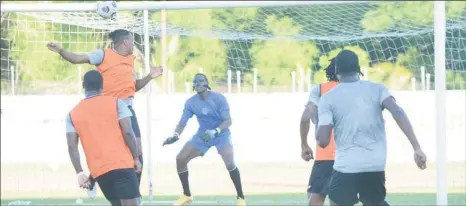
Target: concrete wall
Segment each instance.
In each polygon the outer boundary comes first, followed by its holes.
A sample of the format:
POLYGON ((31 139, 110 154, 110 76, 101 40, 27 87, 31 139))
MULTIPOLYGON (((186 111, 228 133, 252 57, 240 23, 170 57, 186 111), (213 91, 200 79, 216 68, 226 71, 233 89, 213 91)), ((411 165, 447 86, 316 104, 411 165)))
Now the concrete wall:
MULTIPOLYGON (((300 162, 299 125, 300 116, 307 98, 308 93, 278 93, 274 94, 226 94, 230 104, 233 120, 232 137, 235 148, 237 162, 300 162)), ((47 163, 52 165, 56 164, 69 163, 69 159, 66 148, 65 127, 64 120, 67 113, 82 97, 78 96, 1 96, 1 103, 2 113, 1 118, 1 163, 47 163)), ((164 139, 171 134, 180 117, 184 103, 189 96, 180 94, 166 95, 157 94, 151 97, 150 111, 152 115, 151 131, 152 162, 159 162, 173 163, 176 155, 186 140, 190 138, 197 128, 197 122, 195 118, 191 119, 180 141, 176 144, 166 147, 161 146, 164 139)), ((430 162, 434 162, 436 151, 435 118, 435 100, 433 92, 393 92, 396 98, 406 111, 412 122, 416 133, 421 144, 428 156, 430 162)), ((466 135, 465 118, 466 114, 465 105, 466 91, 448 91, 447 96, 447 152, 449 161, 465 161, 466 154, 465 143, 466 135)), ((389 149, 389 162, 412 162, 412 150, 408 141, 392 119, 389 113, 385 112, 389 149)), ((145 154, 148 149, 146 95, 138 94, 136 98, 135 107, 141 126, 143 137, 145 154)), ((203 161, 219 161, 214 147, 206 156, 203 161)), ((309 138, 311 145, 316 145, 312 134, 309 138)), ((144 156, 147 162, 148 155, 144 156)))

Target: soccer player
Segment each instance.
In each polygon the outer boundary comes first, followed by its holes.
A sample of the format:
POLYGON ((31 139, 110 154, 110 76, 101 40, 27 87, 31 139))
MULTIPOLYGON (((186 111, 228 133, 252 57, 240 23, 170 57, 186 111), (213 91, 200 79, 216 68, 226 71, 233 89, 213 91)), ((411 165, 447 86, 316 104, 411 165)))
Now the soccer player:
MULTIPOLYGON (((307 191, 309 199, 309 205, 321 206, 324 204, 328 190, 328 186, 333 169, 335 154, 335 149, 333 135, 332 133, 329 145, 325 148, 323 148, 318 145, 316 147, 316 155, 309 182, 307 191)), ((328 82, 317 85, 311 91, 309 100, 301 117, 300 129, 301 139, 301 145, 302 151, 301 156, 305 161, 309 161, 314 158, 312 149, 308 146, 307 138, 310 127, 310 120, 312 120, 313 124, 317 126, 318 119, 317 116, 317 106, 321 97, 336 86, 338 85, 338 80, 335 73, 335 62, 333 58, 328 66, 325 70, 328 82)))
POLYGON ((354 205, 360 201, 365 205, 389 205, 386 201, 385 172, 387 150, 386 135, 382 110, 387 109, 410 142, 414 151, 414 161, 420 169, 426 169, 426 157, 419 144, 408 117, 384 85, 367 81, 359 80, 360 69, 358 57, 353 51, 343 50, 335 57, 335 69, 340 84, 321 98, 318 107, 318 127, 316 137, 317 143, 324 148, 328 146, 331 138, 332 128, 335 134, 336 154, 334 168, 329 187, 329 198, 332 205, 354 205))
MULTIPOLYGON (((134 70, 134 59, 136 58, 133 54, 133 35, 127 30, 118 29, 109 34, 112 44, 111 48, 103 49, 99 49, 93 52, 86 54, 78 54, 65 50, 59 45, 55 43, 48 43, 47 46, 51 51, 58 53, 66 60, 74 64, 82 64, 87 63, 96 66, 98 71, 103 75, 103 86, 102 95, 118 97, 127 105, 132 114, 131 118, 132 124, 132 128, 136 136, 140 161, 143 163, 141 135, 137 118, 133 108, 133 100, 136 92, 143 88, 153 79, 161 75, 164 70, 160 67, 152 67, 150 73, 142 79, 135 79, 134 70)), ((91 177, 91 185, 87 194, 91 197, 95 197, 96 192, 93 179, 91 177)), ((138 179, 140 183, 142 172, 138 172, 138 179)))
POLYGON ((200 73, 195 75, 193 82, 193 88, 197 93, 186 101, 181 119, 178 124, 172 136, 168 138, 164 141, 163 145, 175 143, 178 140, 188 121, 195 114, 199 124, 199 129, 189 142, 187 142, 176 158, 177 171, 184 191, 180 198, 174 202, 174 205, 184 205, 191 202, 192 198, 189 186, 188 177, 188 163, 193 159, 197 157, 202 156, 208 151, 210 147, 215 146, 223 160, 229 173, 237 192, 237 205, 245 205, 244 197, 241 184, 240 173, 234 161, 234 155, 229 128, 232 123, 229 105, 225 97, 219 93, 211 91, 207 78, 204 74, 200 73))
POLYGON ((66 132, 69 156, 77 174, 79 186, 84 188, 88 188, 90 183, 88 177, 83 171, 80 161, 80 156, 78 148, 80 138, 85 155, 88 167, 91 174, 98 182, 105 197, 114 206, 118 205, 129 206, 140 205, 140 197, 139 186, 136 172, 140 172, 142 166, 138 154, 136 140, 131 125, 131 112, 125 103, 116 97, 101 95, 103 84, 103 79, 101 74, 95 70, 91 70, 84 75, 83 86, 85 90, 85 99, 75 106, 68 115, 66 121, 66 132))

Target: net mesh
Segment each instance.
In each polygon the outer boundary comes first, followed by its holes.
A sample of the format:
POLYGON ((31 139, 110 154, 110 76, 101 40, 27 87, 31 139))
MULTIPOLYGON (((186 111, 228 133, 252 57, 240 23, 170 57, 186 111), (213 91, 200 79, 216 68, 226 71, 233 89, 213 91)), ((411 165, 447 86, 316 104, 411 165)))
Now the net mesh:
MULTIPOLYGON (((257 68, 257 83, 260 91, 289 91, 292 86, 304 90, 308 83, 325 81, 323 69, 328 65, 328 59, 334 56, 343 48, 351 49, 359 55, 361 66, 365 69, 367 79, 385 83, 393 89, 413 89, 412 77, 415 77, 415 89, 432 89, 434 84, 434 65, 433 2, 378 2, 380 3, 325 4, 302 6, 256 8, 182 10, 167 11, 167 65, 173 72, 173 84, 177 91, 184 91, 186 83, 199 68, 213 79, 216 89, 223 91, 226 87, 228 78, 227 70, 233 71, 232 82, 236 84, 236 71, 240 71, 243 91, 251 90, 254 80, 254 68, 257 68)), ((37 84, 42 81, 68 81, 77 75, 75 70, 57 68, 70 66, 49 52, 44 45, 51 40, 63 44, 66 49, 78 52, 86 52, 107 46, 106 32, 119 28, 128 29, 136 34, 139 50, 143 50, 143 11, 129 12, 120 11, 116 20, 104 20, 94 12, 54 12, 2 13, 2 84, 9 85, 6 81, 14 76, 19 84, 24 81, 33 81, 37 84), (58 70, 59 74, 54 73, 49 79, 44 79, 41 74, 43 70, 58 70), (33 77, 28 77, 27 72, 33 70, 39 73, 33 77), (12 64, 18 75, 11 75, 12 64), (45 64, 35 64, 40 61, 49 63, 45 64)), ((446 53, 447 83, 448 89, 464 89, 466 85, 465 63, 466 55, 465 2, 446 2, 447 26, 446 53)), ((161 63, 162 53, 161 43, 162 29, 161 12, 150 12, 150 37, 152 63, 161 63)), ((27 88, 20 92, 29 92, 27 88)))
MULTIPOLYGON (((328 60, 344 48, 353 50, 358 54, 366 79, 384 83, 393 90, 434 89, 434 43, 433 2, 395 2, 324 4, 294 7, 180 10, 166 12, 167 44, 165 54, 170 72, 166 75, 176 93, 187 90, 193 74, 202 71, 209 76, 213 89, 223 92, 227 90, 230 79, 233 93, 239 87, 242 92, 251 92, 255 81, 259 92, 303 91, 325 80, 323 69, 329 65, 328 60)), ((81 76, 94 67, 86 64, 76 65, 69 63, 47 49, 45 44, 52 41, 73 52, 84 53, 109 46, 107 34, 118 27, 133 31, 136 50, 144 55, 143 12, 121 12, 116 21, 104 20, 93 12, 1 13, 1 94, 81 94, 81 76)), ((2 95, 2 158, 2 198, 25 198, 82 197, 86 195, 76 188, 76 180, 66 150, 64 117, 83 95, 2 95)), ((306 190, 310 167, 299 159, 299 138, 290 138, 283 142, 283 137, 299 137, 295 122, 302 111, 301 105, 308 94, 231 95, 232 115, 236 120, 234 126, 235 158, 240 166, 245 193, 302 193, 306 190)), ((464 158, 458 151, 465 151, 464 91, 466 84, 466 2, 447 2, 447 28, 446 50, 447 88, 461 90, 448 93, 447 109, 448 153, 448 177, 449 193, 464 192, 466 176, 464 158)), ((170 95, 155 95, 149 110, 145 105, 145 95, 135 98, 135 107, 143 134, 143 143, 146 150, 147 132, 142 128, 155 127, 151 134, 154 162, 152 179, 155 194, 177 194, 181 189, 174 164, 174 157, 184 144, 180 143, 170 148, 162 148, 160 144, 178 120, 186 96, 170 95), (152 125, 147 124, 145 114, 152 113, 152 125)), ((420 171, 411 163, 412 152, 408 143, 394 121, 387 121, 388 151, 387 187, 390 192, 435 192, 435 166, 430 165, 428 170, 420 171)), ((433 93, 394 92, 397 99, 409 113, 413 125, 430 160, 435 159, 435 117, 434 112, 433 93)), ((191 185, 196 194, 232 194, 233 189, 223 165, 215 151, 210 151, 202 161, 190 163, 191 185)), ((151 64, 162 65, 162 12, 149 12, 151 64)), ((398 205, 414 204, 431 205, 436 201, 423 193, 418 199, 390 197, 398 205)), ((186 141, 198 128, 192 119, 181 141, 186 141)), ((154 93, 164 91, 161 77, 153 86, 154 93)), ((148 177, 144 172, 141 192, 147 195, 148 177)), ((138 76, 145 75, 143 66, 135 61, 138 76)), ((464 194, 460 195, 451 204, 464 205, 464 194)), ((301 202, 294 202, 303 205, 307 203, 303 194, 301 202)), ((315 143, 310 135, 310 146, 315 143)), ((271 202, 254 202, 259 205, 271 202)), ((283 199, 294 197, 276 196, 283 199)))

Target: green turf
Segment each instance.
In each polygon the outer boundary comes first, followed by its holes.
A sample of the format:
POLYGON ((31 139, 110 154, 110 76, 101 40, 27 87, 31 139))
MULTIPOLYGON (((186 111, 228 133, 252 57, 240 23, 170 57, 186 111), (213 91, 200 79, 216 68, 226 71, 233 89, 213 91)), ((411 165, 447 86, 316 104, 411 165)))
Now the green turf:
MULTIPOLYGON (((266 195, 254 195, 246 197, 248 205, 306 205, 306 198, 305 194, 268 194, 266 195)), ((387 199, 390 205, 436 205, 436 195, 432 193, 391 193, 393 194, 388 194, 387 199)), ((231 196, 196 196, 192 205, 235 205, 235 199, 231 196)), ((20 199, 23 203, 28 202, 32 205, 76 205, 76 198, 69 198, 67 199, 20 199)), ((143 205, 170 205, 172 200, 176 198, 175 196, 156 196, 152 202, 148 201, 147 197, 144 197, 143 201, 143 205)), ((466 193, 449 193, 449 205, 466 205, 466 193)), ((82 198, 83 201, 83 205, 108 205, 107 201, 101 197, 96 198, 98 199, 93 200, 86 198, 82 198)), ((1 202, 2 205, 14 204, 15 199, 2 199, 1 202)))

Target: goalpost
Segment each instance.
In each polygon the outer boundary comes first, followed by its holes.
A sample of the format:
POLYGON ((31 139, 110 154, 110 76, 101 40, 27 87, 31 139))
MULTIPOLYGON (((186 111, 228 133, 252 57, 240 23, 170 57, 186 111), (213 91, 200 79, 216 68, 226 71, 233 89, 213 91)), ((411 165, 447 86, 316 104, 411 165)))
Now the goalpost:
MULTIPOLYGON (((243 72, 254 71, 255 77, 257 69, 243 62, 252 58, 260 59, 260 54, 254 53, 250 55, 240 52, 251 49, 243 42, 260 41, 266 42, 259 48, 274 48, 274 41, 293 42, 282 47, 296 50, 315 59, 317 55, 313 51, 330 50, 326 57, 313 61, 320 62, 320 67, 326 66, 326 62, 338 49, 343 47, 362 51, 361 47, 366 50, 373 51, 381 62, 390 62, 401 57, 397 52, 391 51, 397 49, 394 42, 402 41, 401 45, 407 48, 413 44, 434 48, 434 65, 426 60, 416 51, 410 54, 414 59, 405 64, 419 69, 419 74, 411 74, 417 78, 413 85, 431 80, 422 74, 435 75, 435 123, 436 133, 437 205, 448 205, 447 197, 446 112, 446 91, 447 85, 446 62, 457 57, 446 58, 446 43, 448 30, 464 27, 460 18, 447 25, 445 1, 434 1, 434 12, 433 25, 425 24, 402 25, 395 31, 371 32, 370 29, 362 30, 358 25, 347 25, 339 24, 346 19, 328 19, 312 16, 312 12, 320 12, 324 15, 339 7, 334 5, 351 7, 356 12, 367 12, 377 7, 367 2, 339 1, 225 1, 145 2, 118 2, 119 12, 128 11, 143 11, 142 16, 121 14, 118 21, 104 20, 95 14, 96 3, 29 3, 19 4, 1 2, 2 22, 4 14, 15 13, 22 16, 10 21, 29 23, 42 23, 54 26, 60 24, 61 32, 43 25, 43 33, 38 33, 40 40, 27 40, 45 45, 45 43, 59 37, 62 43, 73 45, 78 51, 87 52, 105 45, 107 41, 104 37, 105 33, 116 28, 125 28, 140 36, 135 42, 145 57, 144 68, 146 73, 150 71, 151 53, 152 48, 151 39, 166 35, 175 36, 187 36, 197 38, 217 38, 222 40, 224 45, 232 50, 225 58, 230 69, 243 72), (223 27, 213 24, 209 25, 211 30, 203 28, 191 28, 178 22, 168 24, 166 28, 160 28, 163 23, 151 19, 150 11, 167 10, 222 9, 237 9, 240 8, 261 8, 266 21, 276 21, 276 25, 297 28, 285 17, 295 13, 302 16, 302 25, 328 26, 329 28, 300 27, 300 32, 284 31, 276 28, 262 27, 268 31, 256 31, 252 28, 241 29, 235 28, 239 21, 223 27), (73 34, 77 36, 81 34, 92 35, 73 42, 69 40, 73 34), (295 42, 312 41, 319 42, 302 48, 295 42), (429 37, 414 37, 432 32, 434 37, 433 42, 425 42, 429 37), (63 25, 71 25, 67 31, 70 37, 63 37, 63 25), (62 36, 48 39, 47 32, 62 36), (281 18, 268 18, 267 11, 281 18), (424 67, 433 68, 433 73, 426 72, 424 67), (324 21, 337 25, 325 25, 318 21, 324 21), (380 38, 379 43, 372 43, 380 38), (312 6, 320 6, 316 10, 312 6), (352 30, 351 26, 358 27, 352 30)), ((151 92, 153 87, 147 86, 145 91, 146 105, 145 133, 147 144, 147 169, 149 197, 152 201, 152 144, 153 128, 151 113, 151 92)), ((301 77, 306 76, 308 82, 311 77, 311 64, 298 66, 301 77)), ((369 57, 363 57, 367 59, 360 61, 368 67, 379 62, 372 62, 369 57)), ((225 78, 226 74, 215 73, 214 77, 225 78)), ((377 72, 365 72, 369 79, 377 72)), ((164 53, 161 62, 165 62, 168 54, 164 53)), ((243 12, 244 18, 247 22, 249 13, 243 12)), ((45 55, 46 51, 42 47, 39 51, 45 55)), ((425 88, 428 83, 424 83, 420 88, 425 88)), ((20 31, 31 29, 27 26, 20 31)), ((268 65, 263 62, 257 65, 268 65)), ((398 80, 406 84, 406 80, 398 80)), ((260 21, 253 24, 261 25, 260 21)), ((167 47, 160 50, 166 51, 167 47)), ((227 77, 231 80, 231 74, 227 77)), ((167 86, 164 81, 163 87, 167 86)))

